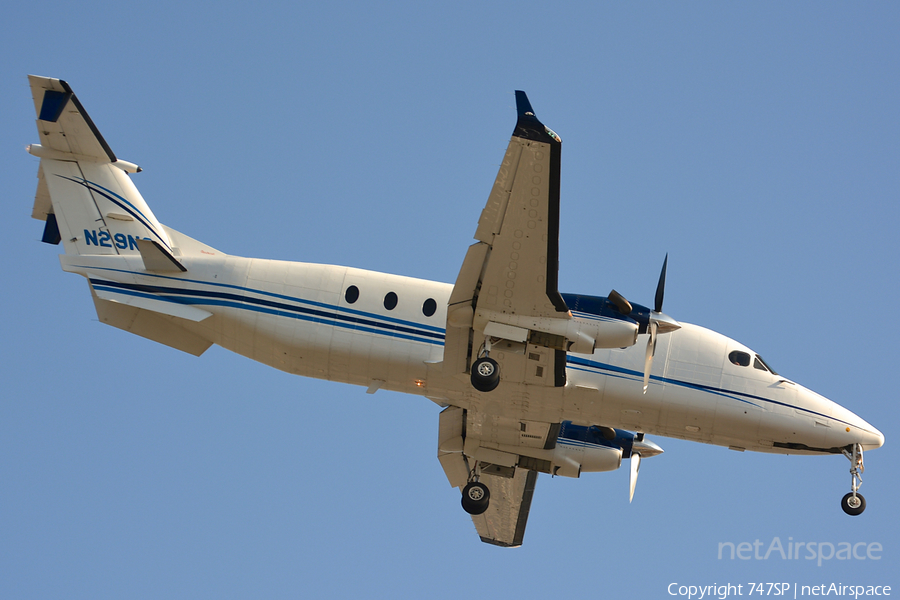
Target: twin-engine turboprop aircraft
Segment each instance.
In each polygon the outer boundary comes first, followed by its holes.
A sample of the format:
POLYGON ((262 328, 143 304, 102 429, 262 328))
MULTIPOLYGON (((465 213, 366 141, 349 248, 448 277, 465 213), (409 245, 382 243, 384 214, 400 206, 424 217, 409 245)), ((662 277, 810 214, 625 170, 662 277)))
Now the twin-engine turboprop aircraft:
POLYGON ((138 165, 117 159, 65 81, 31 76, 40 142, 27 150, 41 159, 32 217, 44 221, 43 242, 63 244, 62 269, 86 277, 100 321, 197 356, 213 343, 287 372, 364 386, 370 394, 384 388, 423 396, 443 407, 438 424, 438 458, 452 486, 462 489, 462 502, 483 541, 503 546, 521 545, 538 472, 577 478, 584 472, 615 470, 630 458, 632 498, 641 460, 663 452, 645 433, 715 444, 741 450, 790 454, 844 454, 851 462, 851 491, 842 498, 843 511, 856 516, 866 507, 860 488, 864 449, 881 447, 884 435, 849 410, 775 373, 756 352, 723 335, 675 320, 662 313, 666 267, 664 261, 653 309, 632 303, 613 290, 608 297, 562 294, 557 288, 560 151, 561 139, 537 119, 524 92, 516 92, 518 119, 503 162, 454 285, 336 266, 253 259, 227 255, 161 224, 130 180, 138 165))

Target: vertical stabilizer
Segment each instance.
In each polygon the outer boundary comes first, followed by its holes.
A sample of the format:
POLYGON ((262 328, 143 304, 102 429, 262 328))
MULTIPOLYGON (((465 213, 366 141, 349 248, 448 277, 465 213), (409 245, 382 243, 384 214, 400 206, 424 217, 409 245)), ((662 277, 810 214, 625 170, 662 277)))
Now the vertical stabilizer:
POLYGON ((166 231, 156 218, 134 185, 127 173, 141 170, 134 164, 118 160, 66 82, 58 79, 29 76, 35 106, 40 143, 28 147, 30 153, 41 158, 38 186, 32 216, 47 223, 42 240, 49 243, 63 242, 67 254, 140 254, 138 239, 151 240, 177 257, 166 231))

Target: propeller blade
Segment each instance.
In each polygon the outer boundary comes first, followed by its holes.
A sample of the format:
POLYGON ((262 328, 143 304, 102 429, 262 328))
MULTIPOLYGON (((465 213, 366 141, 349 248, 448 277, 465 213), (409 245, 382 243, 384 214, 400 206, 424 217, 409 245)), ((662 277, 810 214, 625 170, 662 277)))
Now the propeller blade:
POLYGON ((666 254, 661 271, 655 296, 655 312, 660 313, 662 312, 662 308, 664 296, 664 292, 666 276, 668 254, 666 254))
POLYGON ((643 384, 643 392, 645 395, 648 388, 653 357, 655 354, 656 343, 658 330, 658 325, 656 321, 651 319, 648 326, 649 336, 645 354, 645 360, 643 384))
POLYGON ((634 452, 633 451, 630 460, 630 481, 629 502, 631 503, 633 499, 641 461, 641 454, 634 452))

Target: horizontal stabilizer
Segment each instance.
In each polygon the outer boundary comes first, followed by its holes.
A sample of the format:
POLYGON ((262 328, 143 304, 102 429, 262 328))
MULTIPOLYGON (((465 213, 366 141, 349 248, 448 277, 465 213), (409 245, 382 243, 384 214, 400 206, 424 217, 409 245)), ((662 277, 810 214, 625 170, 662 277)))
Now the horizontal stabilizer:
POLYGON ((136 242, 144 264, 145 269, 149 271, 175 271, 186 272, 187 270, 169 251, 156 241, 144 239, 138 239, 136 242))
POLYGON ((129 305, 102 299, 93 290, 92 295, 99 320, 104 323, 123 330, 199 357, 211 346, 212 342, 186 329, 173 319, 165 315, 129 305))
POLYGON ((58 152, 91 158, 100 162, 116 162, 117 158, 66 82, 58 79, 34 76, 29 76, 36 113, 41 146, 58 152))
POLYGON ((100 299, 136 307, 150 311, 195 322, 200 322, 211 316, 210 312, 193 306, 180 303, 152 293, 137 291, 133 289, 121 287, 113 283, 100 280, 91 279, 91 286, 96 296, 100 299))

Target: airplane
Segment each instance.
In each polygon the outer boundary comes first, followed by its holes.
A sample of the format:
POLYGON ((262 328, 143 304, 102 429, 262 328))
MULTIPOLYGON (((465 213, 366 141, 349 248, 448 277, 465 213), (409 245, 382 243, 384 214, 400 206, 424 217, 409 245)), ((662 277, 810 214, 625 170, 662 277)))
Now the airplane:
POLYGON ((735 340, 700 326, 679 322, 662 312, 668 255, 663 262, 652 308, 630 301, 613 289, 607 297, 559 292, 558 265, 561 138, 537 118, 525 92, 516 91, 517 120, 509 145, 453 285, 341 266, 230 256, 160 223, 131 180, 141 167, 116 157, 66 81, 29 75, 40 143, 26 149, 40 160, 32 217, 44 222, 42 242, 63 246, 61 269, 86 277, 99 321, 198 357, 214 344, 289 373, 361 386, 370 394, 382 389, 420 395, 439 405, 437 456, 451 486, 461 490, 461 502, 483 542, 506 547, 521 546, 538 474, 578 478, 584 473, 616 470, 629 459, 629 502, 633 497, 641 461, 664 452, 647 434, 706 443, 743 451, 807 455, 843 454, 850 461, 851 489, 840 501, 845 514, 860 515, 867 505, 859 490, 864 469, 863 451, 883 446, 884 434, 852 412, 774 371, 757 353, 735 340))

